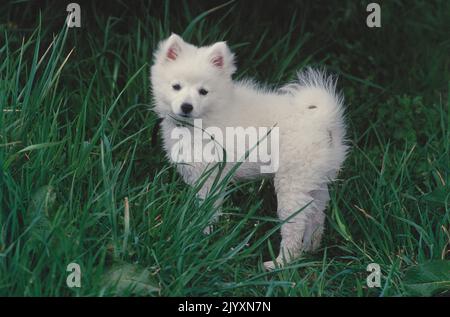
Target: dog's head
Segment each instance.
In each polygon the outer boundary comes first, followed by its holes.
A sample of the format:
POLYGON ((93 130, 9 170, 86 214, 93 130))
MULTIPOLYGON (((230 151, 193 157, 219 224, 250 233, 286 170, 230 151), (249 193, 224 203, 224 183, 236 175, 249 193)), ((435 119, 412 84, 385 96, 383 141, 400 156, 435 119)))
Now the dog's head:
POLYGON ((210 46, 200 47, 184 42, 180 36, 172 34, 169 38, 161 42, 154 55, 154 63, 151 69, 151 81, 153 94, 156 102, 155 111, 162 117, 169 115, 177 117, 200 118, 213 108, 221 105, 226 102, 231 86, 231 77, 236 69, 234 65, 234 56, 225 42, 218 42, 210 46))

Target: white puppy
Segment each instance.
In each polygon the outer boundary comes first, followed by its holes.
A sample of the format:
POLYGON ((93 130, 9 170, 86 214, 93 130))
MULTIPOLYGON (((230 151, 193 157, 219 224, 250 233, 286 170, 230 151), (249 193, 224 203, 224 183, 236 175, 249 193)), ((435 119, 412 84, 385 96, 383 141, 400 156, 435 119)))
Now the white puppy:
MULTIPOLYGON (((265 175, 273 177, 278 203, 278 216, 282 220, 280 253, 275 262, 265 262, 265 267, 269 269, 290 261, 305 251, 312 251, 319 247, 324 227, 324 210, 329 200, 327 184, 335 178, 346 156, 348 147, 345 143, 345 126, 343 118, 343 99, 336 94, 334 80, 319 71, 309 69, 299 73, 296 81, 278 90, 271 90, 257 85, 250 81, 233 81, 232 76, 236 69, 233 54, 224 41, 205 47, 197 47, 185 42, 178 35, 172 34, 169 38, 161 42, 154 56, 154 63, 151 69, 151 82, 155 105, 154 110, 163 120, 161 124, 164 147, 169 158, 177 163, 173 155, 175 145, 179 146, 179 140, 173 140, 174 132, 180 124, 180 120, 193 123, 195 119, 201 119, 202 128, 225 135, 229 127, 279 128, 276 137, 266 132, 265 147, 276 162, 274 171, 265 175), (268 146, 269 136, 273 139, 268 146)), ((187 164, 177 164, 178 170, 188 184, 193 185, 211 165, 210 161, 191 158, 187 164)), ((237 180, 265 176, 261 172, 262 160, 250 162, 247 155, 245 162, 239 164, 233 178, 237 180)), ((199 191, 199 197, 206 198, 216 177, 223 177, 236 163, 227 161, 225 173, 212 173, 199 191)), ((189 139, 188 146, 203 145, 212 140, 205 138, 189 139)), ((250 150, 261 146, 261 134, 257 143, 244 141, 246 150, 250 150)), ((237 150, 218 141, 230 158, 237 150)), ((197 128, 192 124, 185 124, 185 129, 192 131, 197 128)))

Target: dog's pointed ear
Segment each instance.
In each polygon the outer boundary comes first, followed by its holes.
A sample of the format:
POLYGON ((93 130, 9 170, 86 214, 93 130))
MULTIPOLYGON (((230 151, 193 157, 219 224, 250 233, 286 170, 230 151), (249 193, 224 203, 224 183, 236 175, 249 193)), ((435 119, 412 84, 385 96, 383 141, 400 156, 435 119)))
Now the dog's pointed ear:
POLYGON ((209 61, 211 65, 218 69, 227 73, 231 76, 235 72, 236 68, 234 64, 234 54, 230 50, 226 42, 218 42, 214 44, 209 48, 209 61))
POLYGON ((178 34, 172 33, 170 37, 163 41, 161 43, 158 50, 157 49, 156 57, 159 62, 170 61, 175 61, 179 56, 182 53, 183 47, 185 43, 182 38, 178 34))
POLYGON ((174 33, 172 33, 170 37, 167 40, 165 55, 166 59, 172 61, 177 59, 182 50, 182 47, 184 43, 183 39, 181 37, 174 33))

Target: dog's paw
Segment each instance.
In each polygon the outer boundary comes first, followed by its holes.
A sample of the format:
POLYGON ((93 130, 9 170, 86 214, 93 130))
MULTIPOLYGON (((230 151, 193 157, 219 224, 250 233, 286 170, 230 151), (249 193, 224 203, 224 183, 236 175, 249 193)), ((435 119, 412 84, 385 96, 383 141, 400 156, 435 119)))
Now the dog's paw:
POLYGON ((271 271, 277 268, 279 268, 283 267, 284 263, 283 259, 279 257, 277 257, 275 261, 267 261, 263 263, 264 267, 266 270, 271 271))
POLYGON ((213 225, 210 225, 206 226, 203 230, 203 234, 206 235, 210 235, 213 231, 213 225))
POLYGON ((274 261, 267 261, 263 263, 264 267, 267 271, 271 271, 275 269, 276 267, 276 263, 275 265, 274 261))

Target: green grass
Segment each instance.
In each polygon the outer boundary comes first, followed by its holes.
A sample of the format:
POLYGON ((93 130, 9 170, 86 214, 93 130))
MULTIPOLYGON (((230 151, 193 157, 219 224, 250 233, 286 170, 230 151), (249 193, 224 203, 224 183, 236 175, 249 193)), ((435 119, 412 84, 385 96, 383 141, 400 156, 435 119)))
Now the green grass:
POLYGON ((156 1, 81 3, 82 29, 64 29, 65 3, 58 1, 38 2, 10 2, 1 9, 0 20, 0 295, 37 296, 88 296, 130 294, 129 290, 111 285, 111 276, 120 270, 142 282, 133 294, 159 296, 390 296, 407 295, 405 273, 409 267, 432 260, 448 260, 450 237, 450 126, 449 122, 450 52, 450 3, 446 1, 394 1, 382 4, 382 29, 368 29, 365 25, 367 1, 348 1, 331 2, 298 1, 282 7, 270 1, 220 2, 156 1), (275 217, 276 203, 270 181, 255 181, 228 188, 217 186, 217 191, 201 205, 194 196, 198 188, 187 187, 165 159, 160 140, 152 147, 152 131, 157 119, 150 109, 152 103, 149 80, 152 53, 158 42, 174 31, 198 45, 225 39, 237 54, 238 66, 237 78, 251 76, 273 85, 278 85, 292 79, 298 69, 307 65, 323 66, 340 75, 339 87, 346 97, 348 131, 352 149, 338 180, 330 188, 332 198, 327 212, 326 233, 322 248, 315 254, 307 254, 284 269, 266 273, 261 263, 277 253, 280 226, 275 217), (213 211, 213 201, 225 193, 229 194, 224 206, 225 215, 212 235, 203 236, 200 231, 213 211), (369 289, 366 285, 366 265, 378 262, 382 271, 382 287, 369 289), (66 287, 66 266, 73 261, 81 265, 82 288, 66 287))

